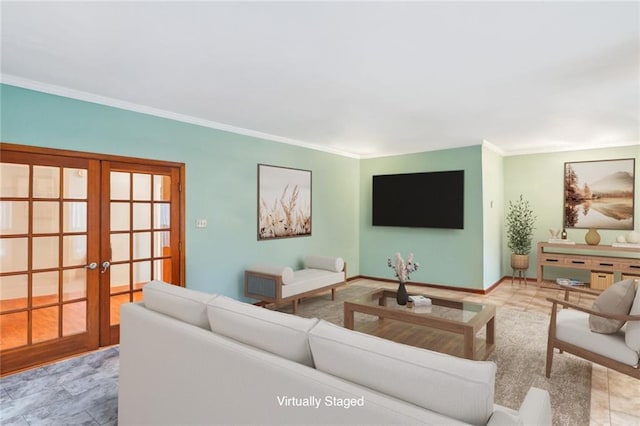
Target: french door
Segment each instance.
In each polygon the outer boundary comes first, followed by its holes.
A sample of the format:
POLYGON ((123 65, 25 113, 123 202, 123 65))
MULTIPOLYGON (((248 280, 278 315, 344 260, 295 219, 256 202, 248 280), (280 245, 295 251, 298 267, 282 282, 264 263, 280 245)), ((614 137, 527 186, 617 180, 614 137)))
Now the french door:
POLYGON ((119 343, 119 308, 121 304, 142 299, 142 286, 153 278, 179 285, 183 284, 183 254, 181 250, 183 236, 181 178, 185 167, 179 164, 0 144, 0 372, 4 373, 99 347, 119 343))
POLYGON ((119 310, 121 304, 142 300, 142 286, 153 279, 181 285, 180 254, 180 205, 179 200, 180 180, 179 168, 145 164, 105 161, 102 165, 101 251, 104 255, 100 265, 103 284, 101 288, 101 325, 100 342, 102 346, 119 343, 119 310))

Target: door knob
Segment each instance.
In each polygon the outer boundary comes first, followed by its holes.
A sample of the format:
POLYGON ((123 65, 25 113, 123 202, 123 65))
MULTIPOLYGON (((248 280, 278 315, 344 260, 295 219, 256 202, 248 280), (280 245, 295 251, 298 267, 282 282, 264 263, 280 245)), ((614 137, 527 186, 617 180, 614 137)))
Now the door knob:
POLYGON ((105 273, 110 266, 110 262, 108 261, 104 261, 101 266, 102 266, 102 268, 101 273, 105 273))
POLYGON ((85 266, 85 268, 92 270, 96 269, 98 265, 97 262, 92 262, 85 266))

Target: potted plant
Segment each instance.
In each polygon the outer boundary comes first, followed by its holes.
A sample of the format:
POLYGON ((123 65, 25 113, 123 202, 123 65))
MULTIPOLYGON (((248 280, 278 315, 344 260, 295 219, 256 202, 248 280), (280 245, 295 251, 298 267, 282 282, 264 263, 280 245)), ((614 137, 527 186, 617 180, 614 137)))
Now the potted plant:
POLYGON ((519 198, 516 202, 509 201, 508 212, 506 218, 508 248, 512 251, 511 260, 511 267, 515 270, 526 270, 529 266, 529 254, 531 250, 533 231, 536 217, 533 212, 528 201, 524 199, 521 194, 519 198))

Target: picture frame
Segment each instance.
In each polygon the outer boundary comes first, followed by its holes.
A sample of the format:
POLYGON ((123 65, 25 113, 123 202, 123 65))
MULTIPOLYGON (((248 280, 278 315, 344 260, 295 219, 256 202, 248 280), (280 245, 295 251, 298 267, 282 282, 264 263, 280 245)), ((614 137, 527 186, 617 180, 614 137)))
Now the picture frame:
POLYGON ((267 240, 296 237, 311 236, 312 224, 312 174, 310 170, 306 170, 262 164, 258 164, 258 223, 257 236, 258 240, 267 240))
POLYGON ((572 162, 566 162, 564 166, 564 207, 563 224, 564 228, 589 228, 619 230, 634 230, 635 158, 624 159, 572 162))

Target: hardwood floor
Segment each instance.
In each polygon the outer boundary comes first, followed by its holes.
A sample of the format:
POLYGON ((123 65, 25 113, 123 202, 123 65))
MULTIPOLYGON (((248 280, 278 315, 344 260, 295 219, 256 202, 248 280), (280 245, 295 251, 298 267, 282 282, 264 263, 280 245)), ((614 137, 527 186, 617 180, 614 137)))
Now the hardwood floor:
MULTIPOLYGON (((640 380, 635 379, 593 363, 592 376, 590 426, 640 426, 640 380)), ((433 288, 428 288, 428 293, 436 296, 454 298, 475 302, 492 304, 517 310, 539 312, 550 315, 551 304, 545 299, 549 297, 563 297, 563 292, 556 290, 538 287, 535 281, 530 281, 525 284, 512 283, 510 278, 505 280, 490 293, 486 295, 475 294, 466 292, 433 288)), ((358 285, 363 285, 378 288, 386 285, 378 280, 357 280, 358 285)), ((582 295, 579 302, 589 306, 593 301, 593 297, 582 295)), ((426 287, 416 286, 407 286, 409 291, 426 291, 426 287)), ((395 288, 396 284, 386 283, 391 288, 395 288)))

